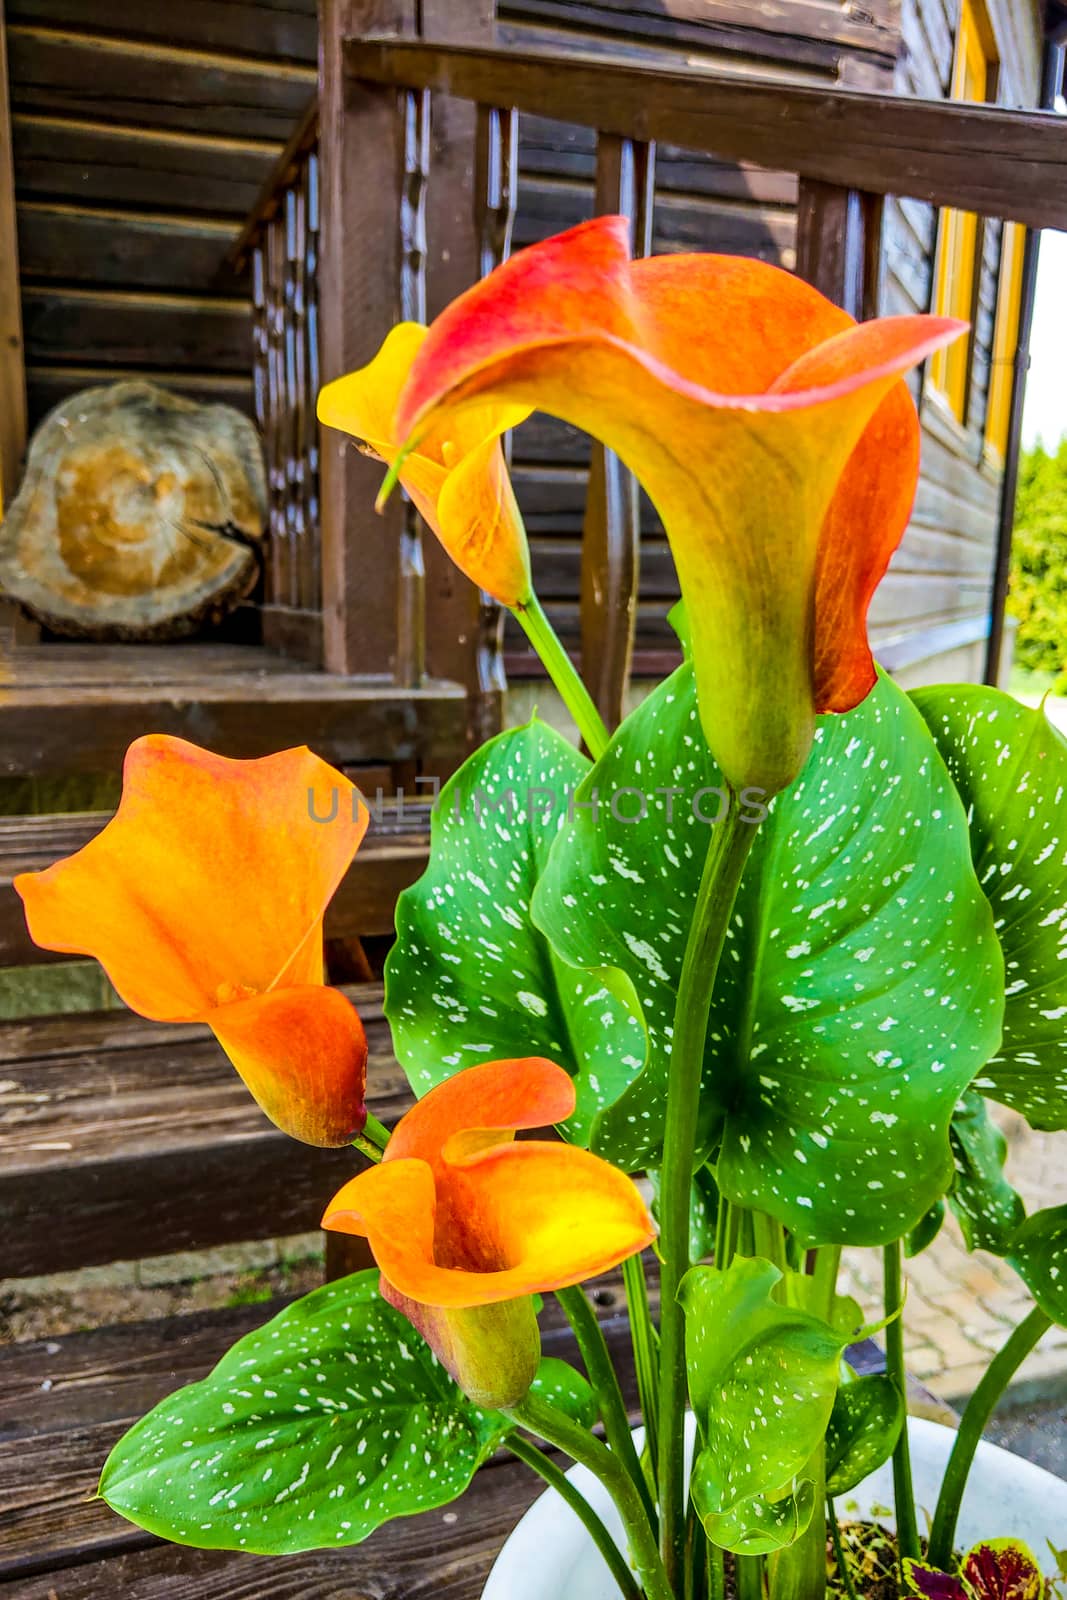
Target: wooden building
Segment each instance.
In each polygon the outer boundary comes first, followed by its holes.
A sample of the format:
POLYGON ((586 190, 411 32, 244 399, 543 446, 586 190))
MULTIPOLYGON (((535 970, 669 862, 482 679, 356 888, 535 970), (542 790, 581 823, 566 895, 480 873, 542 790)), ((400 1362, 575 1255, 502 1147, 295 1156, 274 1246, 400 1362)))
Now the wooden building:
MULTIPOLYGON (((256 321, 247 249, 237 271, 231 250, 250 213, 259 220, 244 237, 252 248, 280 199, 269 187, 281 149, 299 125, 298 159, 314 152, 318 27, 314 0, 190 0, 178 7, 113 0, 5 0, 9 113, 0 108, 0 239, 10 268, 12 228, 17 225, 18 281, 1 284, 4 496, 10 498, 20 440, 17 314, 21 320, 29 427, 75 389, 143 373, 181 392, 252 408, 256 321)), ((996 583, 1002 488, 1022 294, 1024 230, 890 196, 885 206, 880 310, 948 309, 973 320, 972 339, 915 376, 925 430, 923 476, 912 527, 872 607, 873 638, 886 663, 910 680, 984 674, 996 583)), ((1039 106, 1046 31, 1040 0, 704 0, 497 0, 496 42, 517 51, 549 49, 690 69, 758 82, 1039 106)), ((294 708, 323 664, 343 676, 388 668, 331 651, 321 620, 331 609, 313 527, 298 552, 275 541, 261 605, 245 609, 237 633, 137 658, 136 672, 195 701, 202 676, 267 672, 290 681, 294 708), (293 660, 256 654, 262 642, 293 660)), ((654 250, 722 249, 795 265, 797 177, 662 144, 657 151, 651 240, 654 250)), ((589 445, 566 427, 537 418, 515 436, 515 480, 532 539, 537 587, 568 644, 578 646, 581 543, 589 445)), ((595 131, 535 116, 519 118, 518 201, 512 243, 522 246, 593 212, 595 131)), ((659 673, 675 656, 666 616, 677 590, 669 552, 649 506, 644 506, 633 676, 659 673)), ((59 720, 76 650, 46 642, 35 659, 59 720)), ((105 687, 136 660, 108 646, 81 646, 77 678, 105 687)), ((324 0, 326 11, 381 33, 402 8, 377 0, 324 0)), ((359 740, 331 744, 324 711, 310 733, 348 765, 398 755, 359 740)), ((79 763, 109 763, 138 720, 131 711, 113 739, 90 739, 79 763)), ((6 757, 7 772, 61 761, 37 736, 6 757)), ((521 638, 507 632, 504 657, 513 684, 537 672, 521 638)), ((233 741, 240 714, 207 725, 221 742, 233 741)), ((451 658, 430 641, 429 670, 451 658)), ((312 696, 321 711, 331 698, 320 681, 312 696)), ((166 696, 145 693, 148 720, 166 696)), ((447 35, 449 7, 434 11, 447 35)))

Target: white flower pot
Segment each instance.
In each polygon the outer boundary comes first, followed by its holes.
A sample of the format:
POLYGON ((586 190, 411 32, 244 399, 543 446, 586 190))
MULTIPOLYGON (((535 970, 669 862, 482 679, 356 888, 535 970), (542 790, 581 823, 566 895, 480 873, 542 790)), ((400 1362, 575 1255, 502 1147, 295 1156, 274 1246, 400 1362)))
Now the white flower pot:
MULTIPOLYGON (((504 1544, 483 1591, 483 1600, 618 1600, 618 1591, 607 1568, 578 1518, 550 1489, 527 1511, 504 1544)), ((961 1508, 956 1541, 965 1548, 983 1538, 1016 1537, 1027 1543, 1049 1577, 1056 1574, 1056 1565, 1047 1543, 1067 1544, 1067 1482, 991 1443, 980 1443, 961 1508)), ((923 1418, 909 1418, 913 1477, 921 1529, 932 1516, 943 1472, 955 1435, 951 1429, 923 1418)), ((838 1502, 839 1515, 894 1525, 886 1510, 893 1500, 891 1464, 886 1464, 838 1502)), ((626 1542, 608 1494, 584 1467, 574 1467, 567 1476, 591 1502, 623 1551, 626 1542)), ((694 1424, 692 1417, 687 1418, 687 1444, 691 1447, 694 1424)), ((635 1430, 635 1439, 640 1449, 644 1430, 635 1430)))

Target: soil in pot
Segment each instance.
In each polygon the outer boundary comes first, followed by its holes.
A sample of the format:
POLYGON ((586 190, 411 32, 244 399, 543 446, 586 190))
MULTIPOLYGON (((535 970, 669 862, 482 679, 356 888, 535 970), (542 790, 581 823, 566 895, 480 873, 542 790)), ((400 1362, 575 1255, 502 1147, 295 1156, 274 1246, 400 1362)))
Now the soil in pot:
MULTIPOLYGON (((901 1600, 895 1535, 874 1522, 841 1522, 840 1528, 841 1540, 853 1591, 858 1600, 901 1600)), ((850 1600, 849 1592, 841 1575, 832 1545, 828 1539, 827 1550, 828 1600, 850 1600)), ((736 1600, 732 1555, 725 1558, 725 1600, 736 1600)))

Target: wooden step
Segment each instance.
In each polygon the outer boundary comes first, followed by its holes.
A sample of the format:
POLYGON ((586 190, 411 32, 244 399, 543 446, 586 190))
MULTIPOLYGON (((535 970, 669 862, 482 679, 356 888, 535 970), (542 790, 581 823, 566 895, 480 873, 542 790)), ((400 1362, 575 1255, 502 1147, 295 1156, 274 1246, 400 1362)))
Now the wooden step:
MULTIPOLYGON (((447 1600, 478 1600, 492 1561, 511 1527, 543 1487, 530 1472, 502 1454, 479 1474, 471 1491, 451 1507, 392 1523, 359 1547, 270 1561, 242 1554, 198 1552, 164 1544, 118 1517, 93 1495, 106 1454, 128 1426, 173 1389, 204 1375, 237 1337, 263 1324, 283 1302, 102 1328, 49 1341, 34 1341, 0 1350, 0 1600, 92 1600, 128 1594, 139 1600, 294 1600, 298 1597, 406 1597, 432 1593, 447 1600)), ((628 1404, 635 1401, 619 1271, 591 1284, 610 1349, 626 1378, 628 1404)), ((547 1297, 541 1321, 544 1353, 574 1361, 578 1355, 555 1298, 547 1297)))
MULTIPOLYGON (((277 1130, 261 1113, 206 1027, 151 1023, 126 1011, 62 1016, 7 1025, 0 1036, 0 1231, 4 1243, 4 1276, 29 1276, 315 1229, 331 1193, 359 1167, 351 1149, 323 1150, 297 1143, 277 1130)), ((348 988, 368 1031, 368 1101, 377 1117, 390 1124, 410 1103, 410 1092, 392 1051, 379 984, 348 988)))
POLYGON ((19 776, 118 772, 126 747, 149 730, 182 736, 230 757, 249 757, 305 743, 336 765, 424 758, 431 762, 465 747, 467 711, 465 690, 458 684, 431 679, 418 689, 399 689, 388 679, 344 677, 296 667, 288 658, 257 646, 197 642, 177 645, 43 644, 8 647, 0 660, 0 774, 19 776))
MULTIPOLYGON (((325 937, 343 939, 391 934, 397 896, 422 874, 429 858, 429 809, 425 803, 412 803, 399 808, 385 805, 373 812, 370 827, 352 865, 328 908, 325 937)), ((109 813, 82 812, 40 816, 0 817, 0 967, 71 959, 59 953, 44 951, 30 940, 20 899, 12 889, 12 879, 20 873, 39 870, 83 847, 108 822, 109 813)))

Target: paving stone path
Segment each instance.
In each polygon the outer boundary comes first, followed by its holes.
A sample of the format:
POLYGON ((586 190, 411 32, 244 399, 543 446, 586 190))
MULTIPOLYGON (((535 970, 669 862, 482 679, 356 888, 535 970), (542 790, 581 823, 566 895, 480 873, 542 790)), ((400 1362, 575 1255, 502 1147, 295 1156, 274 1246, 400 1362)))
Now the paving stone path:
MULTIPOLYGON (((909 1287, 905 1316, 908 1368, 934 1395, 951 1402, 963 1401, 973 1390, 993 1355, 1033 1304, 1017 1275, 1002 1261, 982 1252, 968 1253, 954 1219, 949 1217, 932 1247, 904 1265, 909 1287)), ((996 1114, 1010 1141, 1006 1173, 1030 1211, 1067 1203, 1067 1136, 1035 1133, 1016 1115, 1001 1111, 996 1114)), ((1067 1391, 1067 1329, 1051 1328, 1020 1369, 1014 1387, 1022 1390, 1056 1386, 1059 1379, 1067 1391)), ((843 1262, 842 1291, 852 1294, 875 1320, 881 1313, 881 1259, 878 1250, 846 1250, 843 1262)))

